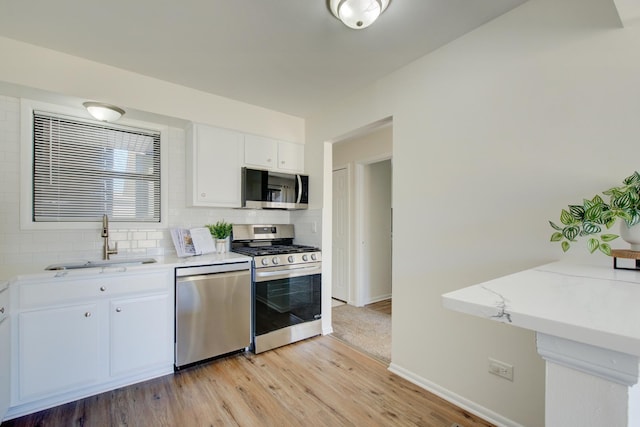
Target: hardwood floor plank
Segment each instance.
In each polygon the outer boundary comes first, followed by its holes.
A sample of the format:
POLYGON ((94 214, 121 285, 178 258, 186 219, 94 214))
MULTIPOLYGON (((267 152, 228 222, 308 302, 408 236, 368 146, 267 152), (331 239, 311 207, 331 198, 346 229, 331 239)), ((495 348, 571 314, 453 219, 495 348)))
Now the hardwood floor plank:
POLYGON ((466 427, 487 427, 491 425, 388 371, 382 363, 329 336, 323 336, 307 340, 257 355, 249 353, 238 354, 193 367, 153 380, 94 396, 54 408, 2 423, 2 427, 113 426, 245 426, 405 426, 450 427, 454 422, 466 427))

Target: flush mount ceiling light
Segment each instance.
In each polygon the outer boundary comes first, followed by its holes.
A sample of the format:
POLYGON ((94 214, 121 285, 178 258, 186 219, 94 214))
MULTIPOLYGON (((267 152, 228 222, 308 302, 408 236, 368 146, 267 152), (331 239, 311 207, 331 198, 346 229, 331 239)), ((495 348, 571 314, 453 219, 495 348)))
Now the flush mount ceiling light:
POLYGON ((112 122, 118 120, 121 116, 125 114, 124 110, 118 107, 108 104, 97 102, 84 102, 83 105, 87 110, 95 119, 106 122, 112 122))
POLYGON ((372 24, 387 7, 390 0, 329 0, 331 12, 347 26, 353 29, 362 29, 367 27, 372 24))

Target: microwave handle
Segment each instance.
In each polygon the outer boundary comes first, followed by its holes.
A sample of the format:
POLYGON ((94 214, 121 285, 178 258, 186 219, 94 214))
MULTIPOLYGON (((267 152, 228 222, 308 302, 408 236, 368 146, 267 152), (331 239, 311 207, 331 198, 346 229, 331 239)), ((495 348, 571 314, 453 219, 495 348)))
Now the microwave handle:
POLYGON ((298 183, 298 194, 296 203, 300 204, 299 203, 301 202, 302 194, 302 189, 303 191, 302 184, 302 180, 300 175, 298 174, 296 174, 296 178, 298 183))

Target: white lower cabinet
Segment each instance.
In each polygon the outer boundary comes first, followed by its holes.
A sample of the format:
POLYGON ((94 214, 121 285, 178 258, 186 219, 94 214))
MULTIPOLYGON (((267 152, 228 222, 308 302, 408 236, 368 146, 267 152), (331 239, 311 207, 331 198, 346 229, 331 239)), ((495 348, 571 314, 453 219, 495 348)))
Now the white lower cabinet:
POLYGON ((0 283, 0 422, 1 422, 10 404, 10 383, 11 371, 10 358, 11 338, 9 308, 9 290, 6 283, 0 283))
POLYGON ((99 380, 101 373, 99 368, 100 348, 99 334, 100 330, 98 304, 83 304, 75 306, 46 310, 40 310, 19 314, 19 321, 20 384, 19 391, 21 400, 28 399, 92 384, 99 380))
POLYGON ((110 330, 111 334, 110 357, 110 375, 117 376, 137 372, 142 369, 166 363, 167 355, 172 353, 172 338, 170 334, 171 316, 167 309, 170 303, 167 294, 148 297, 113 300, 110 304, 110 330))
POLYGON ((14 364, 12 378, 12 403, 7 416, 13 417, 31 413, 42 409, 173 372, 173 269, 158 269, 151 272, 124 272, 31 280, 27 278, 14 284, 18 293, 13 327, 12 360, 14 364))

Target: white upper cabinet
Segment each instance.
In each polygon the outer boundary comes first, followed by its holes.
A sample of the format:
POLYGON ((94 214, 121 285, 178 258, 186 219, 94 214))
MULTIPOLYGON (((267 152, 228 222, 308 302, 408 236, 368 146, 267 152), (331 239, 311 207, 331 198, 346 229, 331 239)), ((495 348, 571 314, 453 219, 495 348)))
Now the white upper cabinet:
POLYGON ((294 143, 286 142, 264 137, 252 135, 245 135, 245 149, 244 162, 246 166, 274 170, 280 170, 288 172, 304 172, 304 145, 294 143))
POLYGON ((244 160, 244 135, 238 132, 193 123, 187 128, 186 141, 186 164, 187 206, 220 207, 241 207, 241 170, 244 160))
POLYGON ((285 142, 280 141, 278 144, 278 169, 294 172, 304 172, 304 145, 285 142))

